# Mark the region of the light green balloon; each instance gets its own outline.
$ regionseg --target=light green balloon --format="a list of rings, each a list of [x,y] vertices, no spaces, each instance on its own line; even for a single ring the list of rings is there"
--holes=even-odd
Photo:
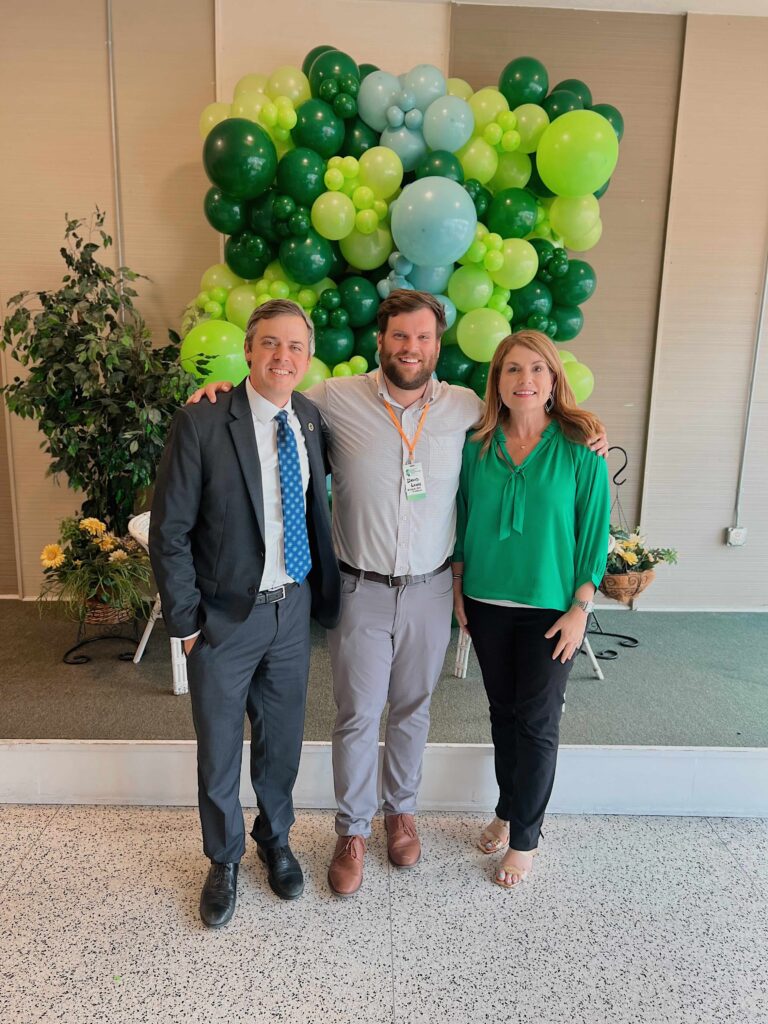
[[[225,380],[236,384],[241,382],[248,373],[248,368],[243,352],[245,332],[236,325],[223,320],[207,320],[196,325],[184,338],[180,352],[180,363],[185,370],[198,376],[206,383]],[[199,375],[195,363],[199,356],[210,357],[207,366]]]
[[[566,363],[577,362],[576,356],[571,352],[565,349],[560,349],[559,347],[558,352],[561,362],[565,365]]]
[[[460,267],[452,274],[448,284],[448,295],[459,311],[466,312],[486,306],[493,293],[494,286],[490,276],[485,270],[471,264]]]
[[[319,383],[323,380],[331,376],[331,371],[324,363],[315,356],[312,356],[309,366],[304,376],[295,389],[299,391],[304,391]]]
[[[394,246],[391,233],[385,226],[380,225],[377,230],[370,234],[364,234],[355,229],[339,243],[341,251],[345,259],[354,267],[361,270],[373,270],[382,265],[393,250]]]
[[[349,377],[354,375],[354,372],[349,362],[344,361],[335,365],[332,374],[335,377]]]
[[[565,363],[565,371],[566,377],[573,391],[577,404],[581,404],[588,399],[592,392],[594,387],[594,377],[591,370],[584,364],[574,361]]]
[[[219,263],[210,267],[203,273],[200,284],[200,292],[205,291],[210,292],[213,288],[222,287],[228,291],[236,287],[245,283],[244,279],[233,273],[227,265],[223,263]]]
[[[312,205],[311,216],[312,225],[319,234],[325,238],[332,240],[339,240],[347,236],[355,228],[355,220],[356,210],[351,198],[342,192],[336,192],[328,191],[319,196]]]
[[[594,247],[601,238],[603,228],[602,221],[599,219],[586,234],[577,236],[569,235],[563,235],[563,246],[576,252],[584,252]]]
[[[547,113],[541,106],[534,104],[523,104],[514,109],[517,120],[517,130],[520,135],[520,150],[524,153],[530,153],[536,150],[543,134],[551,122]]]
[[[524,188],[530,179],[532,171],[532,163],[530,157],[520,150],[505,152],[499,155],[497,171],[488,183],[488,187],[495,193],[510,188]]]
[[[474,134],[478,136],[482,134],[484,128],[496,120],[499,114],[509,110],[509,104],[499,90],[493,87],[484,87],[472,95],[467,101],[472,111],[474,118]]]
[[[530,283],[535,276],[538,269],[538,256],[536,250],[528,241],[518,238],[504,239],[502,246],[504,262],[500,269],[489,274],[494,283],[508,289],[519,289]]]
[[[244,284],[233,288],[226,299],[225,310],[227,320],[245,331],[251,314],[258,304],[259,293],[253,284]]]
[[[460,161],[466,179],[472,178],[484,184],[492,179],[498,168],[499,157],[495,149],[482,138],[474,136],[471,140],[458,150],[455,155]]]
[[[592,194],[580,196],[559,196],[554,199],[549,209],[549,219],[552,229],[564,237],[582,237],[590,233],[600,219],[600,205],[598,199]]]
[[[354,375],[358,375],[366,373],[368,370],[368,361],[363,355],[353,355],[348,362],[348,363]]]
[[[619,145],[615,130],[603,116],[591,110],[575,110],[561,115],[547,127],[542,136],[537,152],[537,169],[544,184],[558,196],[584,196],[600,189],[612,175],[618,158]]]
[[[488,308],[471,310],[463,316],[459,325],[457,334],[459,347],[468,357],[477,362],[486,363],[490,361],[498,345],[510,332],[509,323],[503,315]]]

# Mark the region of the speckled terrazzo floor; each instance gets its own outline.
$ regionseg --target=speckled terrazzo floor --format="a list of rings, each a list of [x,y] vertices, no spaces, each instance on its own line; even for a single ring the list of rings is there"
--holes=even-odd
[[[241,866],[237,913],[222,932],[209,932],[198,922],[197,903],[206,865],[200,853],[196,812],[171,808],[0,806],[0,1020],[21,1024],[58,1021],[67,1024],[203,1024],[225,1022],[461,1024],[514,1021],[518,1024],[756,1024],[768,1020],[768,820],[551,816],[546,822],[543,849],[529,882],[509,894],[489,884],[492,863],[471,846],[482,817],[425,813],[419,819],[425,854],[417,868],[401,872],[387,865],[382,827],[377,821],[368,857],[364,887],[355,899],[339,901],[328,892],[325,875],[334,840],[330,812],[301,812],[291,840],[307,875],[306,894],[296,903],[282,903],[271,894],[252,846]]]

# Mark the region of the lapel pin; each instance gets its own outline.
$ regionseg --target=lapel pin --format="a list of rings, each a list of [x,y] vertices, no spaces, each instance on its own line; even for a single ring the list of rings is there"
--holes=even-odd
[[[311,421],[309,422],[308,423],[308,429],[311,431],[315,430],[314,429],[314,425]]]

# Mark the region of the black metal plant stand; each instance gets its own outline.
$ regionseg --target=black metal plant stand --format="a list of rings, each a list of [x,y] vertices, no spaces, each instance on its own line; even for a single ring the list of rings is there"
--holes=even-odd
[[[132,620],[132,635],[128,635],[112,632],[103,633],[87,637],[87,624],[82,620],[79,625],[76,643],[64,653],[62,660],[65,664],[74,665],[82,665],[93,660],[88,655],[75,653],[88,645],[104,641],[120,641],[124,644],[129,644],[133,645],[131,650],[123,651],[116,655],[117,660],[128,662],[133,660],[134,654],[139,642],[138,623],[136,616]]]

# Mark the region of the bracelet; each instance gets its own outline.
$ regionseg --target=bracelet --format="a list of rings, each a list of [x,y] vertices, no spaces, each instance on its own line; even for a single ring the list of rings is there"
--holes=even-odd
[[[452,578],[455,580],[459,579],[463,579],[463,574],[452,574]]]

